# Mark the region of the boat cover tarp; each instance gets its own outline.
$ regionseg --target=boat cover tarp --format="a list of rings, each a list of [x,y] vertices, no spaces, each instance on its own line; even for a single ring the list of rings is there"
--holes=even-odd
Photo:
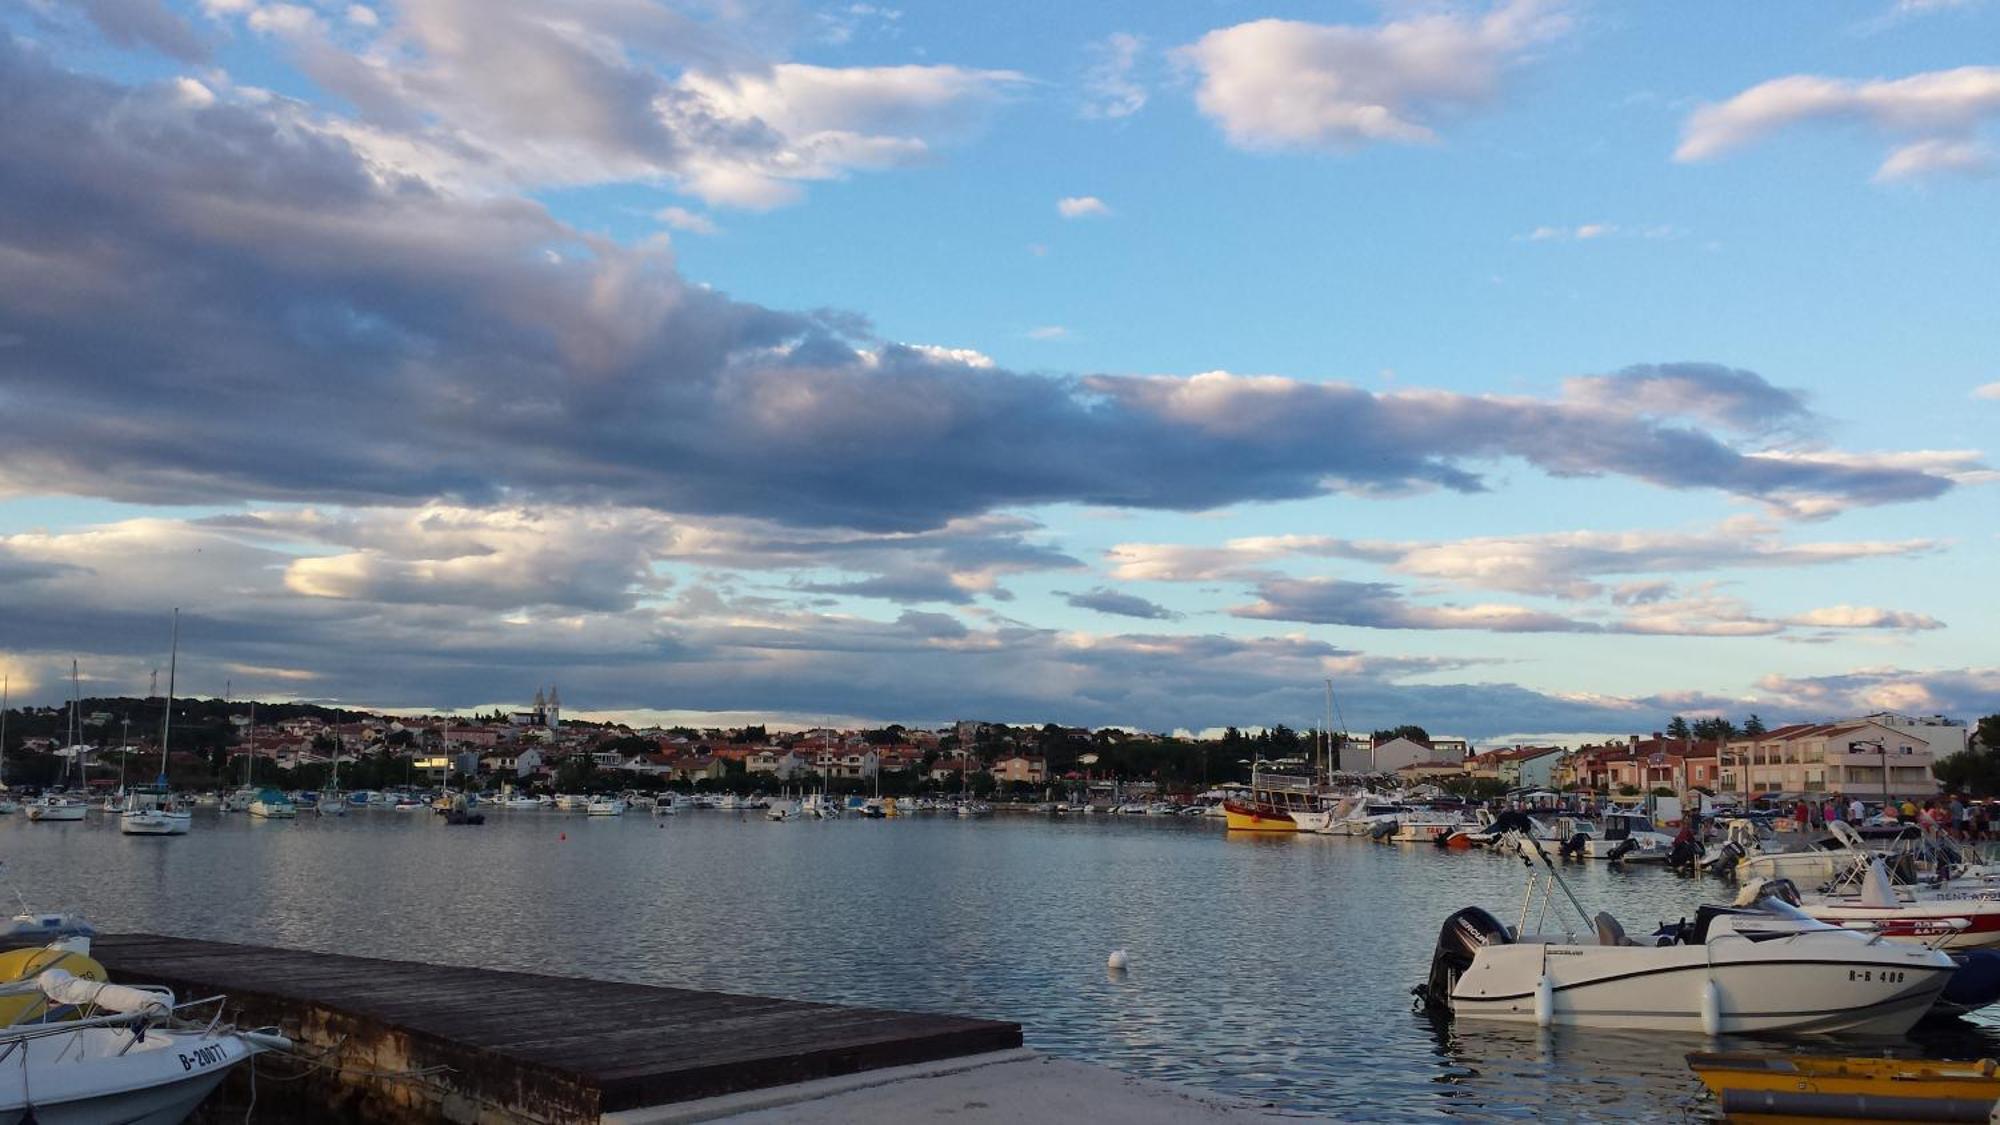
[[[58,1004],[80,1007],[94,1006],[101,1010],[123,1014],[147,1014],[165,1016],[172,1009],[172,996],[166,993],[79,978],[64,969],[49,969],[40,974],[37,980],[43,993]]]

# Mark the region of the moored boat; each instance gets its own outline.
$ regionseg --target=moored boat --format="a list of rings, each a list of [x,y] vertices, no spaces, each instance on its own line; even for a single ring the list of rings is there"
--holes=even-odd
[[[2000,1079],[1994,1059],[1966,1062],[1721,1052],[1688,1054],[1687,1064],[1716,1096],[1725,1115],[1764,1115],[1789,1118],[1921,1121],[1988,1121],[2000,1102]]]
[[[259,791],[256,796],[250,803],[247,810],[251,816],[263,819],[289,819],[297,817],[297,805],[287,796],[277,789],[267,788]]]
[[[1547,897],[1562,896],[1585,924],[1583,935],[1525,933],[1536,875],[1533,869],[1520,924],[1510,929],[1482,908],[1468,907],[1448,917],[1440,933],[1428,980],[1415,991],[1431,1010],[1460,1018],[1687,1033],[1839,1033],[1901,1035],[1931,1009],[1958,966],[1949,955],[1935,949],[1893,943],[1813,919],[1787,903],[1766,896],[1753,906],[1701,905],[1694,918],[1635,939],[1607,912],[1589,916],[1540,847],[1531,847],[1548,878]],[[1497,823],[1515,825],[1518,813],[1507,813]]]

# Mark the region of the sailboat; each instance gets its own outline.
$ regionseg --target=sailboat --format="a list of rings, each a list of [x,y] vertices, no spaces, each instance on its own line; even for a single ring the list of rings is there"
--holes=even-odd
[[[248,722],[243,737],[243,756],[245,764],[245,774],[242,787],[223,797],[222,812],[249,812],[258,795],[257,789],[252,785],[253,769],[255,754],[255,704],[253,699],[249,704]]]
[[[185,835],[191,830],[192,811],[172,794],[168,780],[171,722],[176,683],[178,632],[178,608],[173,615],[169,684],[161,733],[161,771],[154,786],[136,788],[127,794],[120,820],[120,832],[127,835],[168,836]]]
[[[320,792],[316,805],[316,812],[323,817],[329,816],[338,817],[346,815],[347,798],[339,788],[338,774],[340,758],[340,749],[344,741],[341,735],[335,734],[331,776],[328,788]]]
[[[6,745],[6,736],[7,716],[10,704],[10,679],[0,675],[0,814],[9,814],[19,810],[20,805],[9,796],[5,781],[4,757]]]
[[[52,793],[43,796],[28,806],[27,815],[30,822],[71,822],[84,820],[88,803],[79,799]],[[79,760],[82,752],[79,742],[80,681],[76,661],[72,660],[73,695],[69,724],[69,744],[65,749],[66,753],[61,781],[67,786],[70,763]]]

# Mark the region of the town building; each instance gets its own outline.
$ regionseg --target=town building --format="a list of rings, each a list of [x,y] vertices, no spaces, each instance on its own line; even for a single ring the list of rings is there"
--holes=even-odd
[[[1936,795],[1939,789],[1932,768],[1937,757],[1918,731],[1934,729],[1915,724],[1889,724],[1870,717],[1822,724],[1794,724],[1770,730],[1760,736],[1732,740],[1722,753],[1720,788],[1725,793],[1751,798],[1764,795],[1822,797],[1834,793],[1866,800],[1889,797],[1925,799]],[[1962,747],[1962,735],[1943,727],[1945,744]]]
[[[993,764],[990,771],[995,781],[1003,784],[1020,783],[1040,785],[1047,780],[1047,762],[1042,756],[1016,754],[996,760]]]

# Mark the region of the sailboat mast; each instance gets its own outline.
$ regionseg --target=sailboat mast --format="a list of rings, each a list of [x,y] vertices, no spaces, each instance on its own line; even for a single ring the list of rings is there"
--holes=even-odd
[[[173,610],[170,652],[169,684],[162,724],[161,745],[162,759],[158,785],[164,789],[167,783],[169,744],[172,708],[176,687],[178,625],[178,607]]]
[[[69,768],[72,761],[76,761],[80,754],[79,746],[80,678],[77,661],[73,657],[72,666],[72,678],[73,684],[72,703],[69,727],[69,754],[64,763],[63,779],[66,786],[69,779]]]
[[[0,675],[0,787],[5,785],[5,760],[7,714],[10,703],[10,679]]]

